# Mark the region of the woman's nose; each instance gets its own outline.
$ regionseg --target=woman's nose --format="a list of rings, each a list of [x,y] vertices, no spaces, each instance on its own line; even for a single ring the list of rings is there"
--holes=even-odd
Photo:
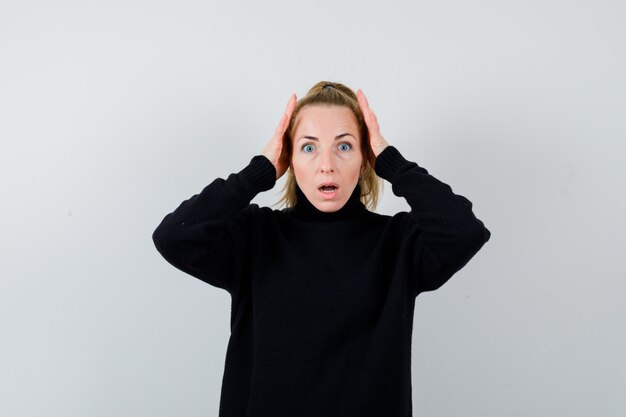
[[[320,170],[323,172],[333,172],[334,170],[334,158],[332,152],[332,150],[324,150],[326,151],[321,151],[320,162]]]

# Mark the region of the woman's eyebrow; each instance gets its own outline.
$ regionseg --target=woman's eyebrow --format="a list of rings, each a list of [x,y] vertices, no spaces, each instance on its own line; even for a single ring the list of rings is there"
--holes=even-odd
[[[336,136],[334,140],[338,140],[346,136],[351,136],[355,139],[353,135],[349,133],[343,133],[341,134]],[[305,136],[301,137],[297,140],[307,139],[315,141],[318,141],[318,138],[313,136]]]

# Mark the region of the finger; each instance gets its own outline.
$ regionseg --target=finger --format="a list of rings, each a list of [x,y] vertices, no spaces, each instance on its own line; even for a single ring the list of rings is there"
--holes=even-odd
[[[368,105],[364,95],[361,89],[360,88],[357,92],[357,98],[367,125],[369,126],[370,117],[369,112]]]
[[[369,107],[369,101],[367,97],[367,95],[366,97],[363,93],[363,96],[367,105],[368,109]]]
[[[292,93],[286,106],[285,111],[282,116],[275,131],[275,135],[283,135],[286,130],[287,125],[295,108],[296,100],[297,102],[295,93]]]
[[[362,92],[362,99],[364,110],[365,108],[364,112],[366,123],[369,129],[371,130],[373,126],[372,125],[371,108],[370,110],[369,104],[367,100],[367,98]]]
[[[357,98],[362,110],[364,114],[367,114],[367,104],[364,98],[364,94],[361,89],[358,89],[357,94]]]
[[[284,125],[282,129],[281,135],[284,134],[288,126],[293,113],[296,106],[297,100],[295,93],[292,93],[286,107],[285,112],[285,120]]]
[[[288,107],[287,112],[290,119],[291,117],[297,104],[297,98],[294,92],[292,95],[288,104]]]
[[[279,121],[278,125],[275,130],[275,135],[281,135],[284,133],[287,121],[288,121],[288,117],[287,113],[284,113]]]
[[[370,108],[371,124],[372,124],[371,128],[374,132],[378,133],[380,130],[379,124],[376,116],[373,110],[371,109]]]
[[[287,103],[285,111],[288,114],[292,111],[295,106],[296,97],[295,93],[292,93]]]

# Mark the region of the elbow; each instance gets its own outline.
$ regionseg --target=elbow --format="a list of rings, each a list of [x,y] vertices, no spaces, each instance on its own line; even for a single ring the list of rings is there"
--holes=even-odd
[[[455,243],[445,247],[437,251],[422,249],[421,255],[417,258],[421,260],[421,266],[419,269],[419,280],[418,293],[437,290],[448,281],[470,261],[490,238],[491,233],[483,224],[480,220],[476,220],[475,227],[466,230]]]
[[[152,233],[152,240],[154,245],[157,250],[164,258],[168,259],[170,256],[171,249],[174,245],[174,240],[171,233],[164,226],[162,222]]]
[[[167,242],[160,230],[157,228],[152,235],[152,240],[154,245],[156,249],[165,259],[169,258],[168,254],[169,252],[167,248],[168,247]]]
[[[484,244],[490,240],[491,236],[491,232],[484,224],[481,220],[476,219],[475,226],[470,234],[472,236],[472,240],[477,246],[478,244],[477,250],[479,250]]]
[[[485,243],[489,241],[491,236],[491,233],[489,229],[484,226],[481,221],[481,232],[483,243]]]
[[[470,259],[476,255],[484,245],[491,238],[491,232],[484,225],[482,221],[476,219],[474,226],[466,231],[460,242],[464,242],[458,252],[458,263],[461,267],[468,263]]]
[[[187,261],[186,257],[190,255],[190,253],[184,244],[180,239],[176,239],[176,234],[173,234],[166,229],[161,226],[157,227],[152,234],[152,240],[155,247],[158,252],[162,257],[164,259],[173,266],[186,272],[185,265]]]
[[[157,251],[161,252],[161,250],[164,246],[164,240],[162,236],[161,231],[159,227],[158,227],[153,231],[152,236],[152,240],[157,250]]]

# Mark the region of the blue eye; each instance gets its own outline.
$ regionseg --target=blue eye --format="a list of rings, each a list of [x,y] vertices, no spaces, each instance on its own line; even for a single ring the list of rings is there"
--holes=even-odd
[[[346,151],[350,149],[351,149],[351,145],[349,143],[345,143],[345,142],[341,144],[338,146],[343,146],[345,147],[341,150],[346,150]],[[345,148],[346,147],[348,148]]]
[[[306,144],[301,148],[304,150],[306,151],[304,152],[310,153],[310,152],[305,150],[306,148],[314,146],[311,144]]]

